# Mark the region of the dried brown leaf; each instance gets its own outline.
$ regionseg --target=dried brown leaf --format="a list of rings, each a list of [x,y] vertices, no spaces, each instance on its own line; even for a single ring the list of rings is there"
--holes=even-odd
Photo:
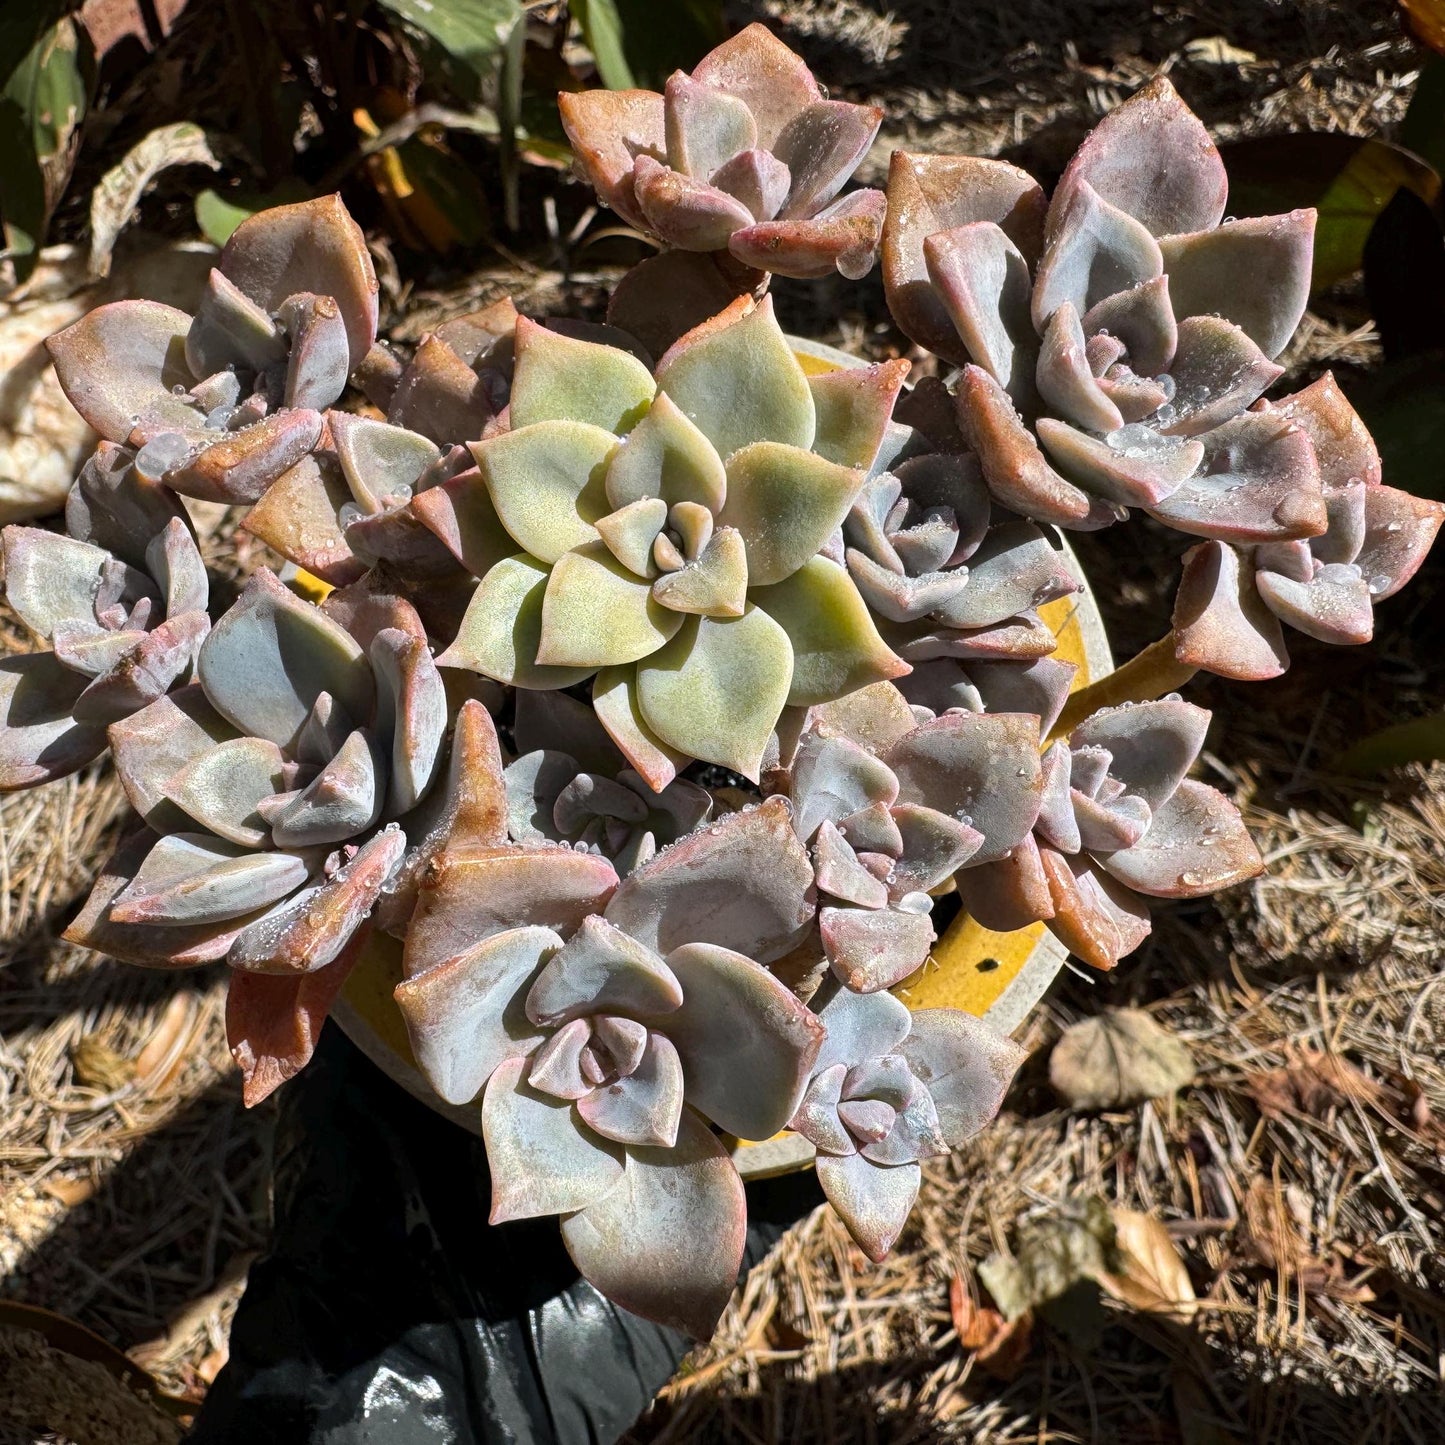
[[[135,1083],[142,1087],[164,1087],[184,1061],[186,1044],[199,1011],[195,995],[182,992],[174,995],[167,1005],[150,1038],[142,1048],[135,1061]]]
[[[1386,1099],[1382,1087],[1345,1058],[1312,1049],[1293,1049],[1290,1062],[1281,1067],[1253,1074],[1245,1078],[1245,1087],[1264,1116],[1276,1120],[1304,1115],[1315,1119],[1324,1119],[1352,1100],[1369,1106],[1382,1107]]]
[[[135,1063],[115,1051],[96,1036],[87,1034],[77,1041],[70,1050],[70,1058],[76,1080],[83,1086],[109,1092],[122,1088],[134,1078]]]
[[[1117,1207],[1111,1211],[1115,1232],[1115,1241],[1123,1264],[1119,1272],[1101,1272],[1098,1281],[1110,1295],[1137,1311],[1167,1316],[1183,1322],[1192,1319],[1197,1309],[1197,1300],[1188,1271],[1165,1225],[1153,1214]]]
[[[950,1311],[962,1349],[975,1355],[979,1367],[1000,1380],[1011,1381],[1019,1375],[1032,1343],[1033,1315],[1029,1310],[1012,1322],[1006,1321],[998,1311],[978,1304],[964,1276],[956,1274],[950,1284]]]
[[[1111,1010],[1068,1027],[1055,1045],[1049,1063],[1050,1084],[1074,1109],[1101,1109],[1166,1097],[1194,1081],[1194,1062],[1186,1046],[1141,1010]]]
[[[1311,1208],[1309,1199],[1297,1185],[1282,1186],[1258,1176],[1251,1182],[1243,1202],[1239,1239],[1246,1255],[1262,1266],[1277,1271],[1284,1280],[1295,1283],[1308,1294],[1319,1294],[1354,1303],[1367,1303],[1376,1297],[1366,1283],[1347,1281],[1339,1258],[1320,1259],[1311,1247]]]

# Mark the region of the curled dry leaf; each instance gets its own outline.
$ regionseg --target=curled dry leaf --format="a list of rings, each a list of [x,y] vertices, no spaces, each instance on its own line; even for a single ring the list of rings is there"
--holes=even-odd
[[[1147,1313],[1165,1315],[1186,1322],[1197,1312],[1197,1300],[1188,1271],[1165,1225],[1152,1214],[1116,1207],[1111,1211],[1121,1268],[1116,1272],[1106,1271],[1097,1276],[1100,1284],[1112,1297],[1136,1310]]]
[[[1245,1087],[1265,1118],[1278,1120],[1302,1115],[1322,1120],[1352,1100],[1384,1108],[1385,1090],[1344,1058],[1312,1049],[1300,1049],[1282,1067],[1252,1074],[1245,1078]]]
[[[1033,1333],[1033,1314],[1029,1310],[1015,1320],[1007,1322],[998,1311],[978,1304],[963,1274],[957,1274],[950,1283],[950,1312],[962,1349],[974,1355],[978,1366],[993,1377],[1007,1382],[1016,1379],[1031,1348]]]
[[[1114,1228],[1106,1203],[1093,1195],[1076,1206],[1039,1218],[1029,1219],[1020,1224],[1012,1255],[992,1254],[979,1265],[978,1274],[1008,1321],[1017,1321],[1028,1312],[1058,1301],[1080,1284],[1120,1270],[1121,1260],[1115,1245]]]
[[[1097,1017],[1081,1021],[1067,1029],[1055,1045],[1049,1063],[1050,1083],[1072,1109],[1101,1109],[1167,1097],[1192,1082],[1196,1073],[1190,1052],[1180,1040],[1160,1027],[1148,1014],[1138,1010],[1109,1010]]]

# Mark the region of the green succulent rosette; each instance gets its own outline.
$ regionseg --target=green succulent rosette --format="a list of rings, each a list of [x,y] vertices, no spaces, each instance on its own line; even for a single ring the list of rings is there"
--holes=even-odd
[[[525,689],[568,689],[590,678],[598,718],[638,773],[658,790],[692,759],[720,765],[756,780],[767,744],[784,706],[811,706],[910,671],[885,643],[847,570],[823,553],[836,538],[883,440],[905,367],[898,362],[810,378],[790,348],[768,302],[743,299],[678,340],[653,371],[627,348],[564,336],[523,319],[517,326],[515,376],[505,426],[472,446],[478,468],[433,491],[422,518],[480,580],[455,639],[438,661]]]

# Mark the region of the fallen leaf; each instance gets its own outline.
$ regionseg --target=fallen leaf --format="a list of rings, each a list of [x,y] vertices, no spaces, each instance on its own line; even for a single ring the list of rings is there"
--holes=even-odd
[[[69,1053],[76,1081],[83,1086],[109,1092],[122,1088],[132,1080],[135,1070],[135,1064],[93,1035],[85,1035],[74,1044]]]
[[[1032,1343],[1033,1314],[1029,1310],[1013,1321],[1006,1321],[999,1312],[976,1303],[962,1274],[954,1276],[950,1286],[950,1311],[963,1350],[973,1354],[979,1367],[1000,1380],[1010,1381],[1018,1376]]]
[[[1082,1281],[1093,1281],[1103,1272],[1117,1272],[1120,1267],[1108,1206],[1098,1197],[1089,1197],[1078,1206],[1020,1223],[1012,1255],[992,1254],[979,1265],[978,1275],[1009,1322],[1060,1298]]]
[[[1281,1067],[1249,1075],[1245,1080],[1245,1087],[1264,1117],[1275,1120],[1303,1116],[1323,1120],[1352,1100],[1370,1106],[1383,1107],[1385,1091],[1348,1060],[1313,1049],[1292,1050],[1290,1062]]]
[[[142,1088],[163,1087],[175,1073],[183,1059],[184,1051],[197,1011],[195,994],[181,992],[174,995],[167,1005],[150,1038],[142,1048],[135,1061],[135,1083]]]
[[[1149,1014],[1138,1010],[1109,1010],[1097,1016],[1068,1027],[1055,1045],[1049,1063],[1050,1083],[1071,1107],[1078,1109],[1101,1109],[1169,1096],[1192,1082],[1195,1074],[1193,1059],[1184,1043],[1158,1025]]]
[[[1197,1311],[1197,1300],[1188,1271],[1168,1230],[1159,1219],[1148,1213],[1116,1207],[1111,1211],[1116,1245],[1123,1266],[1118,1272],[1106,1271],[1097,1276],[1102,1287],[1115,1298],[1139,1312],[1163,1315],[1187,1323]]]
[[[122,160],[102,177],[92,193],[90,209],[91,243],[89,262],[90,274],[97,279],[109,275],[113,250],[118,236],[134,215],[145,189],[163,169],[184,165],[204,165],[214,171],[221,168],[201,127],[191,122],[179,122],[154,129],[126,153]]]

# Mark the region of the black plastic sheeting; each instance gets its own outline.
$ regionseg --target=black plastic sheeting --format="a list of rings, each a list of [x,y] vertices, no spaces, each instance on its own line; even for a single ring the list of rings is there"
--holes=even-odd
[[[271,1250],[254,1264],[231,1330],[229,1362],[217,1377],[191,1436],[189,1445],[494,1445],[599,1445],[616,1440],[636,1420],[692,1344],[685,1336],[616,1308],[579,1277],[564,1251],[555,1218],[488,1226],[490,1184],[482,1142],[414,1100],[371,1065],[334,1025],[327,1025],[312,1063],[281,1091],[275,1162],[275,1226]],[[750,1186],[746,1270],[761,1259],[790,1224],[822,1200],[810,1171]]]

